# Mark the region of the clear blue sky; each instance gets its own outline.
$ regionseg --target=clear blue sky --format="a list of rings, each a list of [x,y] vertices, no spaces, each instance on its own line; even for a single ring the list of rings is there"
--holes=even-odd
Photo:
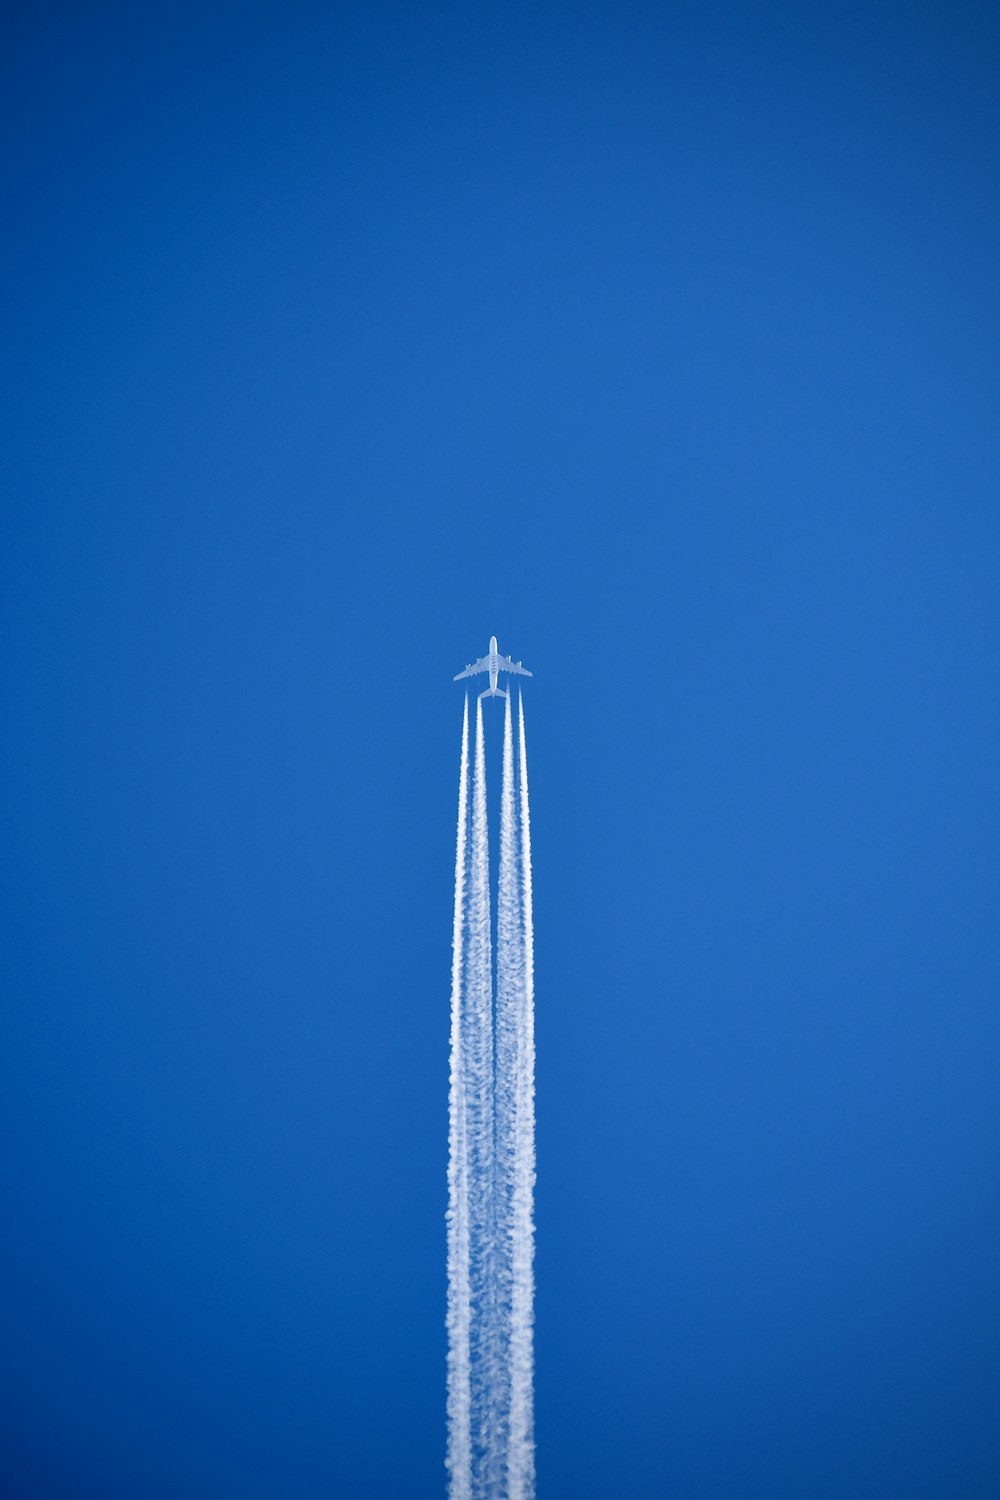
[[[16,1500],[421,1500],[443,1494],[447,1004],[461,668],[493,633],[527,665],[536,875],[539,1130],[537,1410],[540,1500],[985,1500],[1000,1493],[997,658],[1000,633],[1000,28],[989,4],[58,5],[7,4],[0,48],[4,117],[2,634],[4,1278],[2,1493]]]

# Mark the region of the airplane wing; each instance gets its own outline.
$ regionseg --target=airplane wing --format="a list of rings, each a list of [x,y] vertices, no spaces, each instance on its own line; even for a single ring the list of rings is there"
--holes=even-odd
[[[490,660],[487,656],[468,666],[461,672],[452,679],[455,681],[489,670]]]
[[[520,663],[514,663],[510,657],[499,657],[499,670],[513,674],[524,675],[530,677],[533,675],[529,670],[524,668]]]

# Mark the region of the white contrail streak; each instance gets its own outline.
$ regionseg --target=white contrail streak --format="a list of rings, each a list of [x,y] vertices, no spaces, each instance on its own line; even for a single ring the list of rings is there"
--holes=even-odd
[[[449,1099],[447,1370],[449,1500],[535,1500],[535,1471],[533,1422],[534,1088],[533,937],[531,849],[524,705],[519,706],[516,744],[509,696],[505,704],[501,785],[495,988],[493,972],[485,743],[482,701],[477,702],[470,797],[469,704],[463,714],[453,933]]]
[[[468,952],[465,992],[465,1107],[468,1124],[468,1155],[472,1322],[471,1342],[472,1467],[474,1500],[496,1500],[493,1470],[498,1443],[496,1401],[495,1341],[496,1293],[494,1274],[494,1078],[492,1000],[492,958],[485,750],[481,699],[477,704],[473,797],[471,866],[468,911]]]
[[[468,762],[469,716],[467,696],[463,714],[456,851],[452,961],[450,1057],[449,1084],[449,1145],[447,1226],[448,1292],[446,1324],[448,1337],[447,1382],[448,1444],[446,1466],[450,1474],[451,1500],[471,1500],[471,1424],[470,1339],[471,1317],[467,1130],[463,1081],[462,1015],[463,951],[468,821]]]
[[[495,1030],[495,1134],[496,1150],[494,1187],[496,1319],[495,1330],[497,1383],[495,1393],[499,1442],[494,1456],[493,1493],[500,1494],[505,1470],[511,1395],[510,1330],[512,1275],[512,1220],[516,1127],[516,1087],[524,973],[511,706],[508,698],[505,705],[501,797],[499,878],[498,883]]]
[[[507,1500],[533,1500],[535,1493],[535,1460],[533,1410],[534,1190],[536,1170],[534,1100],[535,1081],[533,907],[528,776],[523,698],[519,698],[519,773],[522,899],[523,971],[517,1032],[516,1094],[512,1199],[512,1269],[510,1347],[511,1388],[507,1466]]]

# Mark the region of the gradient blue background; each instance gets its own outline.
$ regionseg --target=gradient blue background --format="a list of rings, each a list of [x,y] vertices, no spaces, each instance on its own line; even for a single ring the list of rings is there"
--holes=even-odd
[[[0,1493],[15,1500],[267,1500],[441,1496],[444,1483],[444,1232],[450,912],[461,691],[449,679],[494,633],[537,674],[526,690],[536,859],[538,1040],[537,1425],[541,1500],[990,1497],[1000,1493],[997,658],[1000,633],[1000,30],[990,4],[699,4],[5,6],[0,50],[4,117],[3,752],[4,1341]]]

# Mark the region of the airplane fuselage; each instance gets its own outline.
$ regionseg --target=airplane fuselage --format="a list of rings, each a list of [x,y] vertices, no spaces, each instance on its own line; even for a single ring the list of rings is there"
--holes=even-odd
[[[489,673],[490,691],[493,695],[497,694],[497,689],[499,670],[498,642],[496,636],[491,636],[489,646]]]

